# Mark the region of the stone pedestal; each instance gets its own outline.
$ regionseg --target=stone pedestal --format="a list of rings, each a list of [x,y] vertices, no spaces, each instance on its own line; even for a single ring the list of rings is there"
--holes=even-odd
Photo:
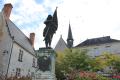
[[[49,48],[41,48],[37,51],[35,52],[37,52],[38,60],[38,69],[35,74],[35,79],[33,80],[56,80],[55,73],[55,51],[53,49]]]

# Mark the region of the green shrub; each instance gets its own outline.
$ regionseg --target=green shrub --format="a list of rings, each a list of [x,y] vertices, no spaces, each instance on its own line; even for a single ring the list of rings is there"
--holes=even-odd
[[[97,79],[100,80],[112,80],[108,78],[101,75],[97,75]]]
[[[97,75],[96,78],[92,79],[94,78],[86,77],[82,77],[76,76],[74,80],[112,80],[108,78],[101,75]]]

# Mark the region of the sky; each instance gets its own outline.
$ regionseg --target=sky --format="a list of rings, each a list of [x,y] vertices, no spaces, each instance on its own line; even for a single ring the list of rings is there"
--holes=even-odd
[[[42,34],[43,34],[43,30],[45,27],[45,26],[44,22],[49,14],[53,15],[54,12],[56,7],[58,7],[57,11],[58,15],[58,29],[54,35],[53,38],[51,47],[52,45],[53,49],[56,45],[61,35],[62,35],[62,37],[65,41],[66,42],[68,34],[69,23],[70,23],[74,40],[74,46],[75,46],[87,39],[95,38],[100,37],[107,36],[111,36],[111,38],[120,40],[120,0],[0,0],[0,9],[2,9],[5,3],[11,3],[13,6],[12,12],[10,18],[16,25],[16,26],[22,30],[25,35],[29,37],[29,35],[32,31],[33,32],[36,34],[35,39],[35,49],[39,49],[41,47],[45,47],[45,44],[43,40],[44,38]]]

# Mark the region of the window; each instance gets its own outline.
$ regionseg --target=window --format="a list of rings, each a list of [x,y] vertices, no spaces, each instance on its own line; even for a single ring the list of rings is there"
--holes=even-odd
[[[107,47],[105,48],[112,47],[108,45],[104,47]]]
[[[105,48],[107,52],[111,52],[111,46],[110,45],[106,45]]]
[[[21,69],[20,68],[16,68],[16,76],[19,77],[20,77],[21,73]]]
[[[94,49],[98,49],[96,46]]]
[[[95,47],[94,50],[94,55],[96,56],[100,55],[100,52],[98,47]]]
[[[20,48],[19,52],[18,61],[22,62],[23,60],[23,52]]]
[[[35,73],[33,72],[31,72],[31,77],[35,77]]]
[[[32,68],[33,67],[35,67],[35,58],[33,58]]]

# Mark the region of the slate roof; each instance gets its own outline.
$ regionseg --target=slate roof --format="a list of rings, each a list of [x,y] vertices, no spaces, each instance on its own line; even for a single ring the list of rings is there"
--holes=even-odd
[[[96,38],[88,39],[77,45],[76,47],[88,46],[102,44],[115,42],[120,42],[120,40],[112,39],[111,40],[110,36],[104,36],[106,37],[102,37]]]
[[[67,40],[73,40],[73,38],[71,28],[70,23],[69,25],[68,36]]]
[[[57,44],[54,49],[56,51],[64,51],[65,48],[67,48],[67,45],[63,39],[62,36],[61,36]]]
[[[15,42],[19,44],[21,46],[26,50],[32,54],[35,55],[35,52],[30,42],[28,37],[14,24],[11,20],[7,20],[8,28],[11,36],[15,36],[14,37]]]

